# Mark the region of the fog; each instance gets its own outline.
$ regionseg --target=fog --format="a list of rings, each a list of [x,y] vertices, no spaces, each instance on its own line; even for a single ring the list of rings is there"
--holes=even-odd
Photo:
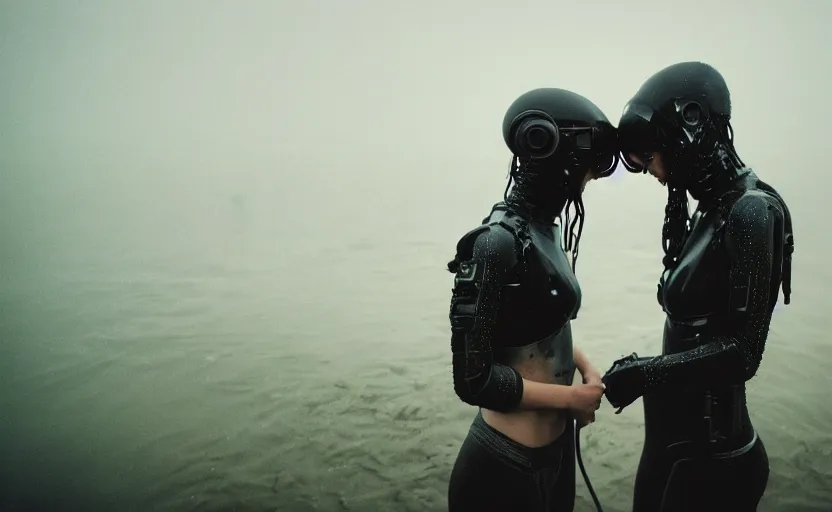
[[[832,114],[830,64],[832,4],[819,0],[783,2],[572,1],[458,2],[112,1],[72,1],[0,1],[0,416],[0,452],[6,500],[21,510],[97,509],[393,510],[442,510],[450,468],[473,413],[452,394],[447,314],[451,276],[443,269],[461,235],[475,226],[502,197],[510,155],[500,134],[503,113],[519,94],[536,87],[568,88],[594,101],[615,125],[626,102],[649,75],[672,62],[701,59],[720,70],[732,91],[736,147],[743,160],[787,199],[793,216],[796,242],[792,306],[778,308],[762,369],[749,390],[752,415],[773,460],[765,510],[822,510],[832,499],[827,371],[832,355],[827,343],[830,240],[825,230],[826,126]],[[604,369],[622,353],[660,351],[661,311],[655,302],[665,190],[652,180],[620,170],[611,178],[590,184],[579,271],[585,307],[575,338]],[[606,409],[584,447],[593,484],[610,510],[628,510],[642,432],[640,404],[618,417]],[[219,439],[236,439],[233,448],[218,448]],[[581,483],[578,506],[590,505]],[[383,405],[364,403],[369,392]]]

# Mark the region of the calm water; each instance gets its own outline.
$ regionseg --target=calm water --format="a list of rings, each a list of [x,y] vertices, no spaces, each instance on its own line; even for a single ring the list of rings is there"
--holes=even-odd
[[[832,364],[828,211],[827,119],[832,117],[828,63],[830,2],[810,0],[753,10],[742,4],[703,0],[692,10],[689,2],[568,3],[539,0],[508,5],[425,0],[417,5],[375,0],[355,2],[244,2],[83,0],[74,2],[0,2],[0,511],[442,511],[450,468],[475,412],[452,393],[447,313],[452,277],[444,270],[459,237],[482,220],[504,191],[507,156],[498,128],[506,106],[519,92],[544,85],[571,88],[594,100],[614,123],[625,102],[651,72],[678,60],[703,59],[724,72],[732,90],[739,152],[789,200],[797,229],[793,305],[777,310],[761,370],[748,387],[752,416],[771,457],[771,478],[761,511],[832,511]],[[648,177],[617,176],[587,189],[587,219],[578,270],[584,296],[575,338],[602,370],[624,353],[657,354],[663,319],[655,298],[665,191]],[[643,435],[640,401],[618,416],[606,404],[583,438],[585,464],[607,512],[628,510]],[[578,481],[579,510],[590,510],[585,486]],[[701,27],[723,37],[687,37]]]
[[[475,410],[460,403],[452,392],[447,317],[450,277],[443,269],[460,234],[479,221],[502,190],[500,166],[459,200],[453,194],[469,179],[446,164],[432,173],[395,176],[399,192],[382,196],[348,179],[313,171],[291,183],[258,170],[236,175],[236,188],[218,171],[197,186],[173,173],[118,173],[93,181],[63,179],[48,187],[30,187],[46,170],[36,168],[6,189],[0,306],[0,445],[3,509],[120,510],[442,511],[448,474]],[[799,218],[808,210],[794,206],[798,233],[793,305],[777,311],[762,368],[749,391],[753,419],[767,445],[773,473],[761,511],[829,510],[832,502],[832,417],[828,396],[832,351],[825,334],[830,325],[821,248]],[[588,217],[578,269],[585,297],[575,338],[604,370],[616,357],[634,350],[646,354],[659,351],[662,318],[654,297],[664,190],[646,179],[616,177],[587,190]],[[607,511],[626,511],[642,442],[641,402],[617,416],[606,403],[582,442],[587,469]],[[591,510],[584,484],[579,482],[579,510]]]

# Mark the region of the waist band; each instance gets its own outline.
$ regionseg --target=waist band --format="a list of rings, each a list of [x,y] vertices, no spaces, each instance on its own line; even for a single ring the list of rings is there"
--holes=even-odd
[[[564,432],[553,442],[545,446],[533,448],[521,444],[494,428],[485,421],[480,410],[475,418],[469,430],[469,434],[481,445],[495,456],[521,470],[559,469],[564,454],[564,450],[568,450],[574,433],[574,422],[567,420]]]
[[[758,439],[758,435],[756,430],[754,430],[752,438],[747,444],[737,449],[731,451],[711,454],[711,457],[719,459],[729,459],[746,453],[751,450],[754,446]]]

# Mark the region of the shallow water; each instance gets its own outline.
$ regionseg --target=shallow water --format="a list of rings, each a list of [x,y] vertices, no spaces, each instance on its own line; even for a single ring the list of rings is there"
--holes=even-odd
[[[452,277],[444,270],[459,237],[478,223],[503,194],[508,156],[498,126],[508,104],[521,91],[540,86],[569,87],[594,100],[613,121],[639,84],[657,68],[679,60],[702,59],[722,70],[731,87],[738,150],[790,203],[796,228],[793,306],[777,308],[760,374],[748,385],[751,414],[770,455],[772,476],[760,511],[832,511],[832,407],[826,393],[832,388],[829,301],[830,285],[826,141],[832,81],[827,69],[829,2],[807,1],[763,8],[705,0],[691,11],[689,2],[594,3],[538,1],[487,7],[481,2],[283,2],[250,0],[241,2],[83,0],[82,2],[0,2],[0,510],[443,511],[447,477],[474,412],[452,392],[447,312]],[[655,298],[665,194],[650,178],[623,174],[587,188],[587,219],[578,267],[584,304],[573,329],[576,341],[603,370],[623,353],[658,353],[663,319]],[[607,511],[627,511],[643,433],[639,401],[617,416],[606,404],[582,440],[587,469]],[[578,481],[579,510],[591,510],[586,488]]]
[[[53,510],[387,510],[442,511],[448,474],[475,410],[460,403],[452,392],[447,316],[450,276],[444,269],[458,235],[485,215],[495,195],[489,183],[471,191],[471,198],[453,201],[449,190],[432,209],[423,204],[431,181],[393,199],[399,214],[379,216],[380,206],[361,201],[343,212],[291,214],[303,210],[304,197],[271,198],[274,191],[248,187],[236,196],[208,188],[190,196],[188,208],[170,202],[147,208],[116,185],[107,197],[64,190],[50,194],[51,224],[37,220],[38,196],[16,206],[19,230],[4,251],[3,295],[0,303],[3,503]],[[829,325],[821,284],[807,278],[824,270],[798,240],[793,305],[777,311],[761,371],[748,387],[752,416],[771,457],[771,480],[761,510],[827,510],[832,500],[832,416],[826,397],[832,353],[822,334]],[[574,328],[576,340],[603,369],[625,352],[654,353],[659,350],[662,318],[654,296],[663,191],[655,184],[616,178],[587,190],[587,226],[578,267],[585,303]],[[583,451],[587,469],[606,510],[627,510],[641,445],[642,423],[640,401],[618,416],[605,404],[596,423],[584,431]],[[628,216],[604,215],[600,205],[611,205],[628,190],[639,190],[646,200]],[[591,510],[584,483],[579,482],[579,510]],[[338,182],[329,185],[334,192],[347,184]]]

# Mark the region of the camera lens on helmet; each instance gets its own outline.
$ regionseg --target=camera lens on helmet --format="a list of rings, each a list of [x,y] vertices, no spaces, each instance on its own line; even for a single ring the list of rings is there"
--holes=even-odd
[[[690,102],[682,107],[682,117],[685,123],[691,126],[696,126],[700,123],[702,115],[702,108],[698,103],[694,102]]]
[[[517,128],[514,137],[514,146],[518,154],[537,159],[546,158],[552,155],[557,148],[559,140],[558,135],[557,128],[550,120],[537,118],[526,118]]]
[[[551,138],[546,129],[539,125],[529,127],[527,134],[529,148],[537,150],[544,149],[549,143]]]

